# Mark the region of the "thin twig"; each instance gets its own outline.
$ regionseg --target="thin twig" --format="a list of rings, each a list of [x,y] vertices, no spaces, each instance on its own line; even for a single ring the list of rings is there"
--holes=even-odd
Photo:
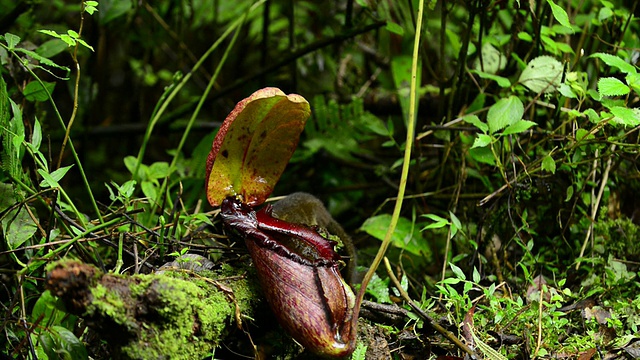
[[[603,175],[598,193],[596,198],[592,205],[591,219],[591,223],[589,227],[580,251],[579,258],[582,258],[586,249],[586,247],[593,231],[594,225],[602,196],[608,180],[610,170],[612,166],[613,153],[615,150],[616,146],[615,144],[611,146],[611,152],[612,154],[607,161],[607,164]],[[579,260],[576,265],[576,270],[578,270],[580,266],[581,262]]]
[[[457,337],[434,321],[431,317],[420,308],[420,306],[411,299],[408,294],[402,287],[392,270],[388,258],[384,258],[385,267],[390,278],[394,285],[400,293],[404,300],[409,304],[416,314],[437,331],[455,344],[459,348],[469,354],[472,358],[476,358],[475,353],[459,339]]]

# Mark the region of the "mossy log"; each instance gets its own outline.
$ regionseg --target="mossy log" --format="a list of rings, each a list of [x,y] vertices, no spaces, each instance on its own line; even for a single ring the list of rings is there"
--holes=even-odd
[[[94,267],[77,261],[60,261],[48,267],[47,288],[63,300],[69,312],[80,316],[109,343],[115,357],[127,359],[199,359],[211,354],[230,331],[241,326],[242,317],[252,317],[259,298],[257,284],[236,269],[224,265],[216,271],[202,270],[168,269],[160,273],[129,276],[103,273]]]

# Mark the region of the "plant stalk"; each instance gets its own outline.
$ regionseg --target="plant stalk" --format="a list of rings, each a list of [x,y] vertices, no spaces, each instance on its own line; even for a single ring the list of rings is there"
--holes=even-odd
[[[412,150],[414,139],[415,126],[417,115],[417,77],[419,54],[419,49],[424,9],[424,0],[419,2],[418,10],[418,14],[412,59],[410,91],[410,102],[407,126],[406,142],[405,147],[401,177],[396,201],[390,224],[384,239],[371,266],[364,277],[358,294],[354,308],[354,322],[353,327],[357,326],[357,319],[361,305],[367,286],[381,262],[390,244],[392,236],[394,232],[399,219],[408,178]]]

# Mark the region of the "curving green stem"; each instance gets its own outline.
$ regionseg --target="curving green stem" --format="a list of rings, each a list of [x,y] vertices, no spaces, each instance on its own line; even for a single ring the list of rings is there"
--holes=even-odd
[[[401,178],[396,201],[390,225],[383,241],[371,266],[363,279],[356,301],[354,308],[354,322],[353,327],[357,326],[357,319],[361,305],[367,286],[382,260],[390,243],[398,221],[402,207],[408,176],[415,129],[417,109],[416,103],[417,91],[417,69],[419,57],[419,48],[424,6],[424,0],[419,2],[418,15],[414,40],[414,46],[412,58],[410,105],[407,126],[406,143]]]

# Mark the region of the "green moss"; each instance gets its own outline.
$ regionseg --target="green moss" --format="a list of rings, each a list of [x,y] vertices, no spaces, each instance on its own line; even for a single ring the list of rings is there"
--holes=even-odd
[[[194,282],[162,275],[141,275],[136,277],[141,281],[131,293],[144,294],[156,293],[160,303],[153,305],[159,317],[146,331],[142,332],[138,340],[129,344],[122,349],[128,357],[140,359],[157,359],[166,356],[173,358],[199,358],[211,352],[218,343],[229,317],[233,315],[232,309],[223,294],[214,289],[208,289]]]
[[[118,324],[125,324],[127,321],[127,316],[124,302],[118,293],[109,290],[100,284],[97,284],[91,291],[93,298],[92,303],[87,306],[87,314],[94,316],[99,314],[102,317],[106,317],[111,319]]]
[[[157,359],[165,357],[175,359],[194,359],[201,358],[212,352],[224,336],[228,326],[235,326],[235,308],[232,297],[238,302],[242,313],[250,316],[255,300],[255,285],[244,278],[239,278],[237,269],[229,268],[222,271],[201,273],[199,278],[184,272],[170,271],[162,275],[140,275],[133,277],[136,281],[130,286],[131,296],[157,300],[153,305],[152,315],[153,321],[144,322],[145,328],[140,331],[138,338],[122,347],[122,351],[128,358],[143,359]],[[218,284],[232,290],[232,294],[222,291],[209,279],[220,279]],[[224,279],[234,276],[229,282]]]

